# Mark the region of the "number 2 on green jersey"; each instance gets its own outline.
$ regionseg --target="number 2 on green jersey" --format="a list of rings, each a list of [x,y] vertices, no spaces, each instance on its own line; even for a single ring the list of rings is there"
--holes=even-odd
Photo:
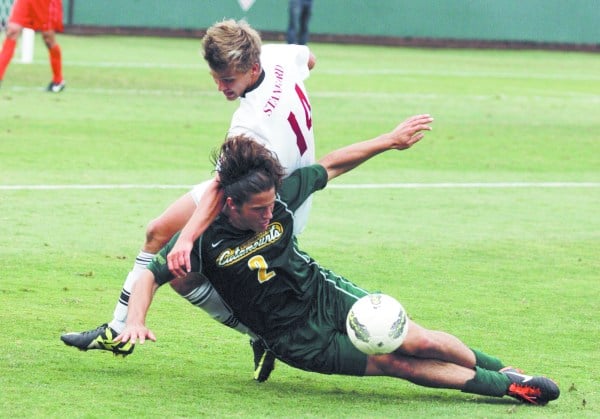
[[[263,283],[269,280],[277,274],[272,271],[268,271],[268,265],[264,257],[260,255],[256,255],[248,260],[248,267],[252,270],[257,270],[257,274],[259,283]]]

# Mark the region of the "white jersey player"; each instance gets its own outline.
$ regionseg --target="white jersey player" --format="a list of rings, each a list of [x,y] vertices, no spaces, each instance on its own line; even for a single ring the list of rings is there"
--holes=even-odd
[[[244,134],[263,144],[277,155],[288,174],[300,167],[315,163],[315,151],[311,107],[304,83],[315,63],[315,58],[306,46],[294,45],[261,45],[259,36],[247,23],[228,20],[216,24],[209,28],[203,41],[204,55],[218,88],[228,100],[240,99],[240,105],[233,116],[227,136]],[[193,241],[207,228],[221,208],[218,181],[213,179],[195,186],[191,191],[174,202],[163,214],[148,225],[145,244],[125,282],[111,322],[90,331],[64,334],[60,337],[66,344],[83,350],[102,349],[124,356],[133,352],[133,346],[114,342],[114,338],[123,330],[127,316],[128,302],[133,286],[149,262],[177,231],[181,230],[179,238],[169,255],[169,267],[176,276],[183,277],[190,270],[189,255]],[[205,278],[187,278],[170,283],[176,291],[217,320],[243,333],[252,333],[237,320],[224,304],[210,283]],[[262,381],[267,380],[275,360],[266,353],[258,341],[253,346],[255,358],[255,379]],[[304,204],[295,214],[298,233],[306,225],[311,201]]]
[[[301,167],[315,163],[315,149],[312,122],[311,106],[303,82],[309,75],[308,61],[310,53],[307,47],[298,45],[267,45],[262,48],[261,61],[264,78],[251,90],[246,92],[240,99],[240,107],[233,115],[229,135],[245,134],[262,143],[276,155],[288,174]],[[306,224],[311,203],[307,201],[296,213],[296,223],[303,229]]]

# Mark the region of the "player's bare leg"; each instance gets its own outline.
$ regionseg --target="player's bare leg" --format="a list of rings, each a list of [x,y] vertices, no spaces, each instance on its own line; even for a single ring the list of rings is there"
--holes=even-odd
[[[430,331],[411,322],[407,336],[402,346],[392,354],[369,356],[365,375],[385,375],[404,379],[416,384],[428,387],[455,389],[470,393],[498,397],[507,395],[532,404],[544,404],[559,397],[560,392],[558,386],[551,380],[544,377],[523,375],[517,370],[510,367],[504,368],[499,371],[482,368],[477,364],[479,358],[486,355],[479,352],[479,356],[457,338],[447,333]]]
[[[154,256],[171,238],[174,234],[182,228],[196,208],[196,203],[188,192],[170,205],[160,216],[149,223],[146,232],[146,240],[143,248],[137,256],[135,262],[124,283],[113,314],[113,320],[89,331],[68,333],[61,335],[61,340],[67,345],[76,347],[81,350],[98,349],[110,351],[117,355],[125,356],[133,352],[134,346],[122,347],[121,343],[114,342],[113,339],[124,329],[127,316],[129,298],[135,284]]]

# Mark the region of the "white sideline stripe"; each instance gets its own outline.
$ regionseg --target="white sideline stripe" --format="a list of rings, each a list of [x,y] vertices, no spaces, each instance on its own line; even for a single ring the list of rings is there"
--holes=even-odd
[[[473,182],[469,183],[453,182],[448,182],[444,183],[392,183],[370,184],[331,184],[326,187],[329,189],[445,189],[478,188],[486,189],[497,188],[596,188],[600,187],[600,182]],[[69,185],[0,185],[0,190],[97,190],[102,189],[106,190],[131,189],[191,189],[193,185],[142,184],[93,184],[91,185],[75,184]]]
[[[454,100],[458,97],[468,100],[479,101],[518,100],[529,102],[534,101],[576,101],[581,103],[600,104],[600,95],[567,92],[561,93],[545,93],[526,96],[522,95],[498,95],[494,94],[486,95],[456,94],[418,93],[386,92],[352,91],[318,91],[311,93],[311,97],[328,99],[339,98],[390,100],[402,99],[409,100],[440,100],[447,99]],[[71,92],[101,95],[149,96],[190,97],[201,97],[205,96],[216,97],[220,94],[215,90],[205,90],[199,89],[179,90],[121,89],[68,87]],[[27,86],[10,86],[5,89],[16,92],[31,91],[44,91],[46,88]]]
[[[600,182],[490,182],[454,183],[402,183],[380,184],[350,184],[328,185],[327,188],[344,189],[439,189],[474,188],[481,188],[485,189],[490,188],[591,188],[600,187]]]
[[[404,70],[396,68],[369,68],[351,69],[321,68],[317,71],[322,74],[332,75],[363,76],[393,75],[404,76],[433,76],[471,78],[509,78],[549,80],[563,80],[596,81],[600,80],[600,76],[592,74],[577,74],[569,73],[541,74],[534,72],[509,72],[487,71],[452,71],[444,70],[444,72],[423,70]],[[144,62],[102,62],[80,61],[65,61],[62,65],[73,67],[110,68],[168,69],[196,70],[208,71],[208,67],[199,56],[197,63],[166,63]],[[37,65],[47,66],[47,60],[40,59],[32,62]]]

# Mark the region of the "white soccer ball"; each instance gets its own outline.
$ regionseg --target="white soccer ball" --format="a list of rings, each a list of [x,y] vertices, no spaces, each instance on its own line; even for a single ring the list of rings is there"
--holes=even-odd
[[[406,336],[408,329],[408,318],[402,305],[393,297],[383,294],[375,293],[361,298],[354,303],[347,316],[346,325],[348,336],[356,348],[362,352],[370,355],[385,354],[393,352],[400,347]]]

